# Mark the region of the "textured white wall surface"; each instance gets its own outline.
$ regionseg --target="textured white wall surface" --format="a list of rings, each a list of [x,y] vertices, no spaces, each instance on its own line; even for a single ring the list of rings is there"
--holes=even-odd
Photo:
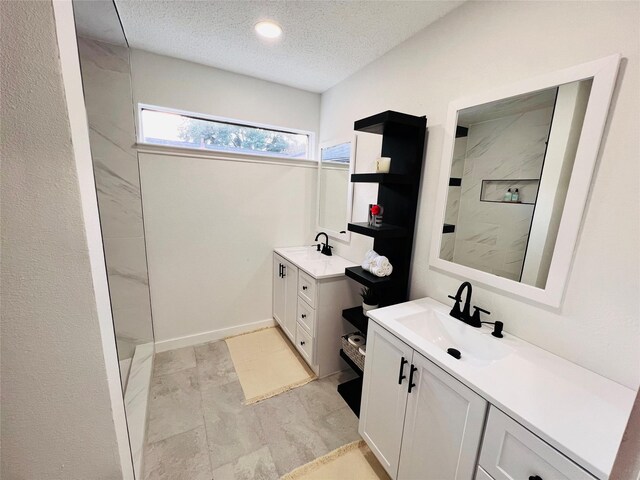
[[[436,190],[442,151],[443,129],[450,101],[521,80],[620,52],[625,57],[619,76],[592,188],[563,303],[560,309],[546,308],[476,286],[473,302],[492,311],[491,319],[504,321],[506,331],[629,387],[638,388],[640,381],[640,248],[639,214],[640,174],[637,158],[640,147],[638,133],[640,129],[638,86],[640,82],[638,29],[640,3],[634,2],[468,2],[322,95],[321,141],[347,134],[352,130],[354,120],[389,109],[428,117],[429,136],[418,213],[410,298],[429,296],[449,304],[448,295],[455,291],[462,280],[428,269]],[[340,244],[336,252],[358,263],[370,242],[354,234],[350,245]],[[354,216],[362,216],[375,194],[357,184]],[[372,158],[360,156],[357,171],[373,171]]]
[[[105,289],[99,291],[92,275],[94,244],[88,244],[89,227],[81,199],[87,191],[79,185],[79,169],[75,159],[64,91],[51,2],[1,2],[0,19],[2,26],[2,187],[2,323],[1,328],[2,454],[1,477],[9,479],[115,479],[124,477],[114,425],[113,399],[108,381],[118,376],[115,349],[111,344],[113,366],[107,366],[100,320],[106,303],[106,278],[102,278]],[[68,9],[67,22],[73,32],[72,16]]]
[[[311,244],[314,236],[317,173],[315,168],[199,158],[178,157],[140,153],[141,176],[151,291],[156,342],[232,328],[272,318],[272,252],[274,247]]]
[[[131,49],[131,60],[134,102],[167,107],[228,118],[316,132],[318,131],[320,114],[320,95],[306,91],[169,57],[154,54],[144,51]]]

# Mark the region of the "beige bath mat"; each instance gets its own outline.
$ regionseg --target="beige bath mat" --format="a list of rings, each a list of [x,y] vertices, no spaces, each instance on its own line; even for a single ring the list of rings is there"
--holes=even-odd
[[[365,480],[389,480],[389,477],[374,455],[363,440],[359,440],[341,447],[283,476],[280,480],[340,480],[344,479]]]
[[[310,382],[316,378],[313,372],[286,338],[282,331],[276,327],[270,327],[249,333],[227,338],[226,342],[236,371],[245,396],[245,403],[249,404],[257,402]]]

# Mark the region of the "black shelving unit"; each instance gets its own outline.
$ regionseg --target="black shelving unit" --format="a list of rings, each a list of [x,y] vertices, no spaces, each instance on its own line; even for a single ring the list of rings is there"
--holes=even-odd
[[[348,230],[356,233],[375,238],[390,238],[405,237],[408,233],[406,228],[399,226],[388,224],[384,224],[378,227],[374,226],[369,226],[367,222],[360,223],[348,223]]]
[[[342,311],[342,317],[354,326],[357,330],[361,332],[366,336],[367,332],[368,322],[368,317],[365,315],[361,306],[348,309]]]
[[[380,300],[380,307],[408,301],[408,285],[413,246],[417,205],[423,165],[427,119],[394,111],[387,111],[355,122],[353,128],[357,131],[382,135],[381,156],[391,157],[390,172],[384,173],[352,174],[351,182],[378,183],[378,192],[377,203],[384,208],[382,227],[373,227],[360,223],[351,223],[347,228],[353,232],[374,238],[373,248],[376,252],[387,257],[393,266],[393,273],[387,277],[378,277],[358,267],[346,268],[345,274],[366,287],[373,288]],[[356,414],[359,415],[362,378],[338,385],[338,391]],[[366,335],[367,318],[363,313],[361,307],[354,307],[343,311],[343,317]]]
[[[359,376],[363,376],[363,372],[357,364],[345,353],[343,349],[340,350],[340,355],[343,359]]]
[[[361,396],[362,392],[363,378],[359,376],[356,378],[338,385],[337,390],[347,404],[355,414],[358,418],[360,413]]]

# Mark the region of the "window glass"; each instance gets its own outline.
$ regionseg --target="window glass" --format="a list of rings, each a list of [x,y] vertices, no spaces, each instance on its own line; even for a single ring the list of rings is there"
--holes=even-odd
[[[309,159],[309,135],[259,127],[246,124],[239,124],[199,118],[183,114],[171,113],[142,108],[140,118],[143,136],[142,141],[150,144],[242,153],[260,154],[290,158]]]

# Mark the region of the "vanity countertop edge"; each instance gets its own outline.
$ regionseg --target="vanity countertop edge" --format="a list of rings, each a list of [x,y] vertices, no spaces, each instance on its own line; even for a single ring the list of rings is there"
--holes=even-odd
[[[468,387],[596,477],[603,480],[608,480],[635,398],[635,391],[512,335],[505,333],[504,338],[494,340],[517,346],[517,353],[480,369],[458,361],[436,345],[421,337],[394,319],[424,311],[425,307],[437,310],[448,315],[449,307],[429,297],[368,311],[369,318],[384,328]],[[483,330],[489,335],[492,328],[485,326]]]
[[[300,246],[298,247],[282,247],[274,248],[274,252],[291,262],[310,276],[317,280],[321,280],[343,276],[345,275],[344,268],[357,266],[357,264],[346,259],[338,255],[327,256],[315,251],[315,247],[311,246]]]

